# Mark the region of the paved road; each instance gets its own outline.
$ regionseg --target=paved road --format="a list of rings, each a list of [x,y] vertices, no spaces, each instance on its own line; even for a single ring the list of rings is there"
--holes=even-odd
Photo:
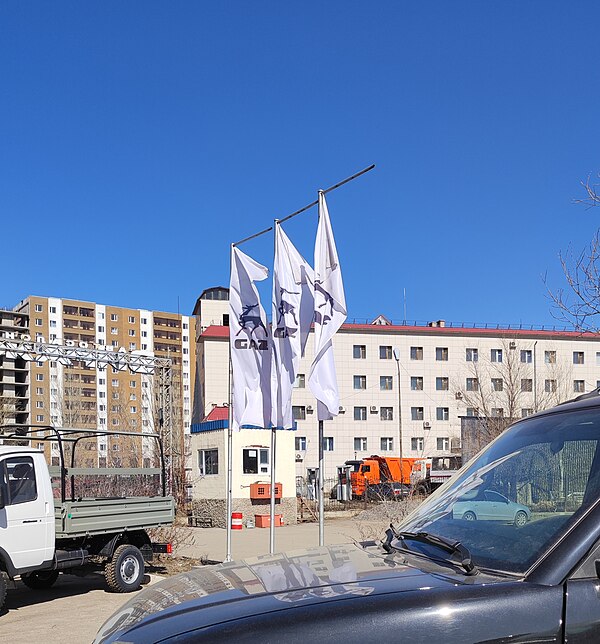
[[[0,641],[15,644],[80,644],[92,642],[99,627],[113,612],[133,596],[109,593],[105,590],[103,577],[99,575],[82,578],[69,575],[61,575],[53,587],[45,591],[32,591],[18,581],[16,588],[10,588],[4,609],[0,613]],[[181,554],[197,558],[206,557],[213,560],[221,560],[225,557],[226,531],[215,528],[209,529],[195,528],[191,530],[194,544],[183,549]],[[290,550],[318,545],[318,524],[301,524],[296,526],[284,526],[276,529],[275,538],[276,551]],[[269,553],[269,530],[254,528],[234,532],[232,542],[232,553],[234,560]],[[325,527],[325,540],[327,544],[341,543],[370,537],[372,527],[351,519],[327,520]],[[160,578],[153,575],[150,584]]]

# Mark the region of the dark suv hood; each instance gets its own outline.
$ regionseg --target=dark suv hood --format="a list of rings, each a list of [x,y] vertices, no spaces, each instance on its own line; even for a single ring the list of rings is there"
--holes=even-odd
[[[432,565],[430,571],[407,564],[400,553],[387,554],[378,547],[364,548],[357,544],[345,544],[322,548],[308,549],[199,568],[164,580],[145,589],[113,615],[98,632],[96,643],[120,640],[131,642],[156,641],[156,632],[160,630],[161,640],[186,631],[220,623],[224,620],[280,610],[299,603],[320,603],[347,598],[390,592],[425,591],[446,586],[483,583],[482,577],[466,577],[459,572]],[[154,636],[145,640],[151,631]],[[487,583],[493,580],[486,576]]]

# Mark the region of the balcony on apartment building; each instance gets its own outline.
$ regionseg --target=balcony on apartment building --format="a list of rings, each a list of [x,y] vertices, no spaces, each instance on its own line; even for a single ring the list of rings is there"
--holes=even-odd
[[[160,318],[155,316],[153,321],[155,327],[159,327],[182,328],[179,320],[172,319],[168,318]]]
[[[94,308],[71,306],[73,305],[63,305],[63,315],[78,316],[83,317],[94,318]]]

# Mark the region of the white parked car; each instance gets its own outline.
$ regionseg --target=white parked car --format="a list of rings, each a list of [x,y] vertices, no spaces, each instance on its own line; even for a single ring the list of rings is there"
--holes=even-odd
[[[473,521],[477,520],[490,521],[497,521],[505,523],[512,523],[518,527],[525,525],[531,519],[531,513],[527,506],[511,501],[503,495],[493,490],[484,490],[481,496],[468,499],[466,495],[456,502],[453,507],[453,518]]]

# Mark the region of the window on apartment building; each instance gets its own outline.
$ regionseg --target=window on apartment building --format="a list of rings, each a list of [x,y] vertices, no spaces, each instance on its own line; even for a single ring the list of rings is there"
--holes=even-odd
[[[111,321],[118,321],[118,315],[114,313],[110,316]]]
[[[39,395],[43,395],[43,387],[36,387],[36,394]]]
[[[379,346],[379,355],[380,359],[392,359],[393,352],[392,351],[392,346],[388,346],[387,345],[383,346]]]
[[[439,421],[448,421],[449,419],[449,408],[447,407],[437,407],[436,410],[436,419]]]
[[[501,363],[503,360],[503,350],[501,349],[491,349],[491,362],[496,363]]]
[[[410,350],[410,359],[413,360],[423,360],[423,347],[411,347]]]
[[[545,392],[549,393],[553,393],[556,392],[557,388],[557,381],[553,379],[546,379],[545,382]]]
[[[422,407],[411,407],[411,419],[414,421],[423,420],[424,416],[424,408]]]
[[[466,378],[466,390],[469,391],[479,391],[479,383],[477,378]]]
[[[501,378],[491,378],[491,383],[493,391],[498,392],[504,391],[503,390],[503,379]]]
[[[491,411],[491,416],[497,418],[505,417],[504,416],[504,412],[503,408],[492,408]]]
[[[436,444],[438,452],[439,451],[445,451],[445,452],[449,451],[450,447],[450,439],[447,437],[438,437],[436,440]]]
[[[292,406],[292,416],[294,420],[306,420],[306,407],[304,406]]]
[[[573,364],[577,364],[580,365],[584,364],[584,352],[580,351],[574,351],[573,354]]]
[[[101,325],[98,325],[97,330],[100,333],[104,333],[105,331],[105,327]]]
[[[323,440],[323,451],[334,451],[334,438],[332,437],[324,437]]]
[[[118,387],[119,385],[119,380],[117,379],[112,379],[111,384],[114,387]]]
[[[57,326],[57,322],[54,320],[50,320],[49,323],[50,328],[56,328]]]
[[[147,324],[147,318],[143,317],[140,320],[141,324]]]
[[[523,363],[532,363],[532,350],[521,350],[520,353],[520,362]]]
[[[381,437],[380,440],[380,448],[382,452],[390,452],[394,450],[394,442],[393,437]]]
[[[142,350],[146,350],[148,349],[148,345],[146,344],[142,344],[141,347]]]
[[[135,342],[131,342],[130,344],[129,342],[129,350],[132,351],[136,349],[136,344]]]
[[[38,373],[37,375],[36,373],[36,381],[43,381],[44,379],[44,374],[42,374]]]
[[[521,391],[524,392],[532,392],[533,386],[533,380],[531,379],[521,379]]]
[[[135,317],[133,316],[128,316],[128,322],[133,324],[134,322],[135,324]]]
[[[198,450],[198,462],[199,472],[200,476],[215,475],[219,474],[218,467],[218,449]]]
[[[39,400],[37,401],[36,402],[36,408],[44,408],[44,401]]]
[[[366,359],[366,346],[364,345],[354,345],[353,348],[353,358],[358,359]]]
[[[367,438],[365,437],[355,437],[354,440],[354,451],[366,451],[367,449]]]
[[[478,349],[476,348],[466,348],[466,361],[473,362],[477,362],[478,360]]]
[[[353,380],[353,388],[356,390],[365,390],[366,388],[366,376],[362,375],[354,375]]]
[[[128,335],[131,336],[135,336],[135,329],[129,329],[128,331]]]
[[[573,383],[573,388],[574,392],[578,393],[582,393],[585,392],[585,384],[584,380],[574,380]]]
[[[182,336],[182,341],[184,342],[188,342],[189,340],[189,336],[185,335]]]
[[[104,378],[99,378],[98,380],[98,384],[101,385],[105,385],[106,383],[106,379]]]
[[[533,414],[534,412],[533,408],[522,408],[521,411],[521,417],[524,418]]]
[[[135,406],[130,406],[130,413],[137,413],[137,407]]]
[[[411,437],[411,450],[414,451],[422,452],[424,448],[424,437]]]
[[[393,389],[393,376],[380,376],[380,390],[385,391],[389,391]]]
[[[385,421],[389,421],[393,420],[393,407],[381,407],[380,410],[380,420]]]
[[[436,377],[436,390],[439,391],[447,391],[449,388],[449,381],[448,377]]]
[[[53,333],[52,333],[50,334],[49,335],[49,339],[51,342],[57,339],[57,335]]]
[[[304,389],[305,387],[305,374],[297,374],[296,379],[294,383],[294,388],[300,388]]]
[[[306,451],[307,447],[307,440],[305,436],[296,436],[295,439],[295,450],[298,451]]]
[[[111,334],[113,335],[117,335],[118,333],[118,328],[114,327],[111,327]]]
[[[469,417],[476,417],[479,415],[479,411],[477,407],[467,407],[466,412],[466,416]]]
[[[436,350],[436,361],[448,361],[448,348],[442,347],[437,347]]]
[[[246,474],[267,474],[269,471],[269,449],[252,447],[253,448],[245,448],[242,450],[243,454],[243,472]]]
[[[106,392],[104,392],[100,391],[99,393],[98,391],[98,397],[101,398],[106,398]]]
[[[49,308],[49,312],[55,314],[56,314],[57,310],[56,307],[52,306],[50,307]]]
[[[358,406],[354,407],[354,420],[361,421],[365,421],[367,418],[367,408],[364,406]]]
[[[36,422],[44,422],[44,415],[38,414],[40,415],[36,415]]]
[[[556,351],[551,350],[549,351],[545,351],[544,357],[546,365],[547,364],[555,364],[556,362]]]
[[[182,328],[184,329],[188,329],[189,327],[188,323],[184,323],[186,322],[182,323]]]
[[[35,307],[35,311],[38,312],[42,312],[43,310],[43,306],[40,304],[36,304]]]
[[[131,388],[136,388],[136,381],[134,380],[130,380],[129,384]]]
[[[417,376],[412,376],[411,379],[411,390],[415,391],[419,391],[423,390],[423,377]]]
[[[116,400],[120,398],[119,392],[113,392],[111,397]]]
[[[141,337],[145,337],[144,338],[148,337],[148,335],[147,331],[141,331]]]
[[[36,318],[35,321],[35,325],[38,326],[42,326],[43,322],[42,319]]]

